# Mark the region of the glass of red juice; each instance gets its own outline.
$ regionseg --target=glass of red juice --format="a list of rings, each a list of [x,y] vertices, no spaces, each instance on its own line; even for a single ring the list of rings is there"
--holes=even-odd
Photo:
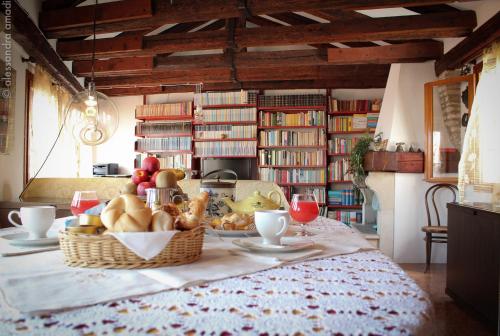
[[[75,191],[70,208],[73,215],[77,216],[87,210],[99,204],[100,202],[95,191]]]
[[[305,224],[309,223],[317,218],[319,214],[319,208],[314,194],[293,194],[289,210],[290,215],[292,219],[301,224],[301,231],[298,232],[297,235],[304,236],[309,235],[305,229]]]

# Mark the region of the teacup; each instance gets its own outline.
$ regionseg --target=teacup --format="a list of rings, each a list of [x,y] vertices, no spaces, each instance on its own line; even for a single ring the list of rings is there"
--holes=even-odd
[[[290,222],[290,217],[288,211],[284,210],[261,210],[255,212],[255,222],[257,230],[263,239],[263,244],[276,245],[281,245],[281,238],[285,233],[287,229]]]
[[[19,212],[15,210],[8,213],[8,218],[9,222],[15,226],[24,228],[28,231],[29,235],[28,239],[38,239],[47,237],[47,232],[55,220],[55,216],[56,210],[54,206],[33,206],[31,207],[21,207]],[[15,213],[21,220],[22,225],[14,221],[12,217]]]

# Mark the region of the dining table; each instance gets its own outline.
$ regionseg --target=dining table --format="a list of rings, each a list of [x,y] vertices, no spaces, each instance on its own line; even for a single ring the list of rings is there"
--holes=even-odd
[[[412,335],[431,335],[434,316],[431,302],[428,296],[396,263],[376,249],[364,247],[352,253],[341,253],[325,257],[320,255],[273,264],[261,271],[254,271],[251,264],[251,252],[245,254],[248,271],[236,276],[211,276],[210,280],[187,283],[177,288],[156,288],[149,293],[136,295],[134,290],[121,297],[92,304],[83,304],[63,309],[46,309],[35,311],[20,308],[8,293],[29,274],[18,275],[15,268],[17,264],[36,269],[62,260],[62,252],[58,250],[11,257],[0,257],[0,335],[206,335]],[[349,237],[360,238],[361,234],[356,230],[340,222],[320,216],[308,226],[312,232],[327,232],[332,238],[322,244],[340,244]],[[19,301],[29,302],[34,292],[33,300],[43,300],[42,278],[31,277],[25,292],[19,291]],[[91,285],[100,275],[105,276],[111,270],[95,270],[87,281],[76,280],[70,285],[74,286],[75,300],[93,290]],[[232,237],[220,237],[206,236],[204,248],[223,240],[227,249],[242,250],[231,243]],[[19,228],[0,229],[0,236],[14,232]],[[78,272],[83,270],[69,268],[61,263],[59,270]],[[117,281],[131,273],[118,273]],[[257,253],[254,258],[266,258],[265,254]],[[193,270],[198,266],[196,262],[188,266]],[[141,282],[137,282],[133,288],[141,288]]]

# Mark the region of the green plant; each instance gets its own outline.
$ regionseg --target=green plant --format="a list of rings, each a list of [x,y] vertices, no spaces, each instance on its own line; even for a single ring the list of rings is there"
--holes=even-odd
[[[366,174],[363,167],[364,157],[370,149],[370,146],[375,139],[370,136],[362,136],[357,142],[351,152],[348,173],[352,174],[354,184],[358,187],[365,187],[365,182]],[[375,137],[381,136],[381,133]]]

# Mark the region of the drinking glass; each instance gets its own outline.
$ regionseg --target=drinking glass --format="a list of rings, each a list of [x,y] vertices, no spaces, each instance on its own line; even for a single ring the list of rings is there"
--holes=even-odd
[[[319,208],[314,194],[293,194],[291,202],[289,211],[290,215],[296,222],[300,223],[301,231],[297,232],[297,235],[304,236],[309,235],[305,229],[305,224],[309,223],[317,218],[319,214]]]
[[[75,191],[70,208],[73,215],[77,216],[87,210],[99,204],[100,202],[95,191]]]

